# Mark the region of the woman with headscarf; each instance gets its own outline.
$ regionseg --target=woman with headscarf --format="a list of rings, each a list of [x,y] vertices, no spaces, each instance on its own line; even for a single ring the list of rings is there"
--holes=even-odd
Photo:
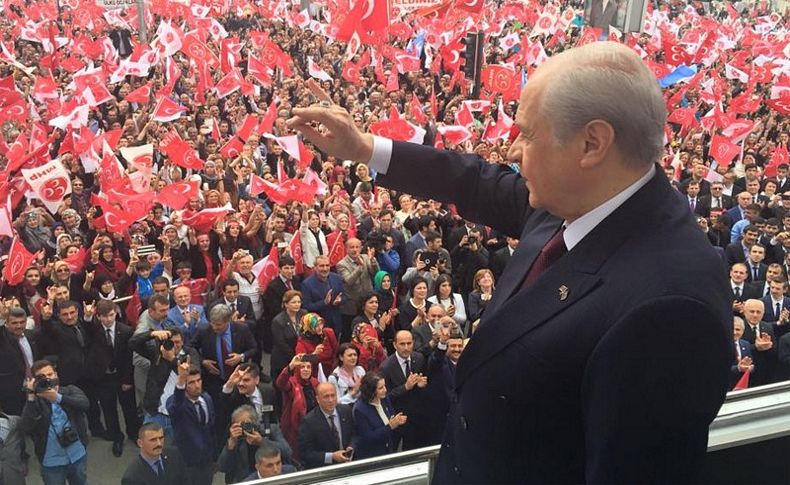
[[[98,249],[98,254],[91,254],[91,261],[86,267],[87,272],[94,271],[94,281],[98,281],[100,277],[106,277],[113,283],[117,283],[126,273],[127,266],[116,254],[112,246],[108,245],[101,245]]]
[[[85,241],[85,230],[81,227],[82,218],[76,210],[70,208],[64,210],[61,215],[61,218],[64,224],[67,233],[69,233],[72,237],[79,236]]]
[[[46,286],[62,285],[69,288],[69,293],[71,301],[79,302],[83,301],[85,277],[83,273],[73,273],[68,263],[64,261],[55,261],[53,265],[52,270],[49,277],[51,283]]]
[[[90,294],[90,300],[97,302],[104,300],[109,301],[113,301],[121,296],[120,291],[117,291],[117,286],[111,278],[106,275],[100,275],[95,278]],[[120,305],[116,303],[115,308],[117,318],[121,320],[125,320],[125,315]]]
[[[297,354],[276,378],[275,385],[282,394],[282,413],[280,419],[280,428],[294,453],[294,459],[299,459],[298,432],[299,425],[306,414],[317,405],[315,389],[319,382],[313,375],[313,367],[311,363],[303,359],[304,354]]]
[[[358,351],[358,364],[368,372],[377,370],[382,363],[386,359],[386,354],[378,336],[377,330],[374,326],[367,322],[359,322],[353,327],[351,343],[355,346]]]
[[[29,252],[34,253],[44,249],[50,256],[54,253],[55,247],[52,243],[51,238],[52,234],[49,228],[42,225],[42,215],[34,210],[23,214],[20,218],[23,224],[17,228],[22,243]]]
[[[315,313],[308,313],[301,317],[299,334],[295,349],[296,354],[305,354],[312,357],[317,364],[313,369],[313,375],[318,376],[318,365],[319,363],[325,375],[335,368],[335,358],[338,346],[338,341],[332,328],[324,328],[324,319]]]
[[[379,271],[374,277],[374,290],[379,297],[378,308],[382,312],[387,311],[392,317],[390,324],[385,326],[384,330],[379,330],[378,335],[388,354],[391,354],[394,350],[393,344],[395,331],[392,323],[399,313],[398,305],[399,306],[397,290],[392,286],[392,276],[385,271]]]

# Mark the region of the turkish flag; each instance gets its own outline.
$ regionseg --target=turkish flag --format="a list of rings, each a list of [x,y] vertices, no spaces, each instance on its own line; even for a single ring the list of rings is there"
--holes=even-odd
[[[234,136],[220,149],[220,153],[222,156],[232,160],[236,158],[240,153],[243,147],[243,144],[239,138]]]
[[[188,216],[184,217],[184,224],[194,228],[196,232],[201,233],[209,232],[217,220],[225,216],[230,210],[224,207],[220,207],[218,208],[214,208],[204,209]]]
[[[138,220],[146,216],[148,212],[145,212],[134,214],[127,210],[117,208],[106,203],[102,208],[107,229],[111,232],[122,234],[126,232],[129,226]]]
[[[268,285],[279,273],[279,260],[276,246],[272,246],[269,254],[254,265],[252,269],[252,272],[257,275],[259,287],[264,293]]]
[[[173,121],[179,118],[185,110],[185,108],[168,97],[163,95],[156,105],[154,109],[152,118],[154,121],[165,122]]]
[[[237,131],[237,136],[243,140],[246,141],[253,132],[253,131],[258,125],[258,120],[256,115],[252,114],[248,114],[245,118],[241,126]]]
[[[238,69],[234,69],[215,85],[217,96],[221,99],[238,90],[242,87],[243,79],[239,70]]]
[[[484,4],[484,0],[457,0],[454,6],[461,10],[465,10],[474,13],[479,13],[482,11]]]
[[[410,105],[410,111],[412,116],[417,123],[421,125],[425,125],[428,121],[424,113],[421,105],[415,93],[413,93]]]
[[[718,162],[719,166],[729,166],[734,158],[739,154],[741,150],[739,146],[731,142],[724,137],[720,136],[714,134],[712,138],[709,153],[712,158]]]
[[[149,103],[152,90],[150,82],[138,88],[127,94],[127,96],[123,99],[128,102],[141,103]]]
[[[247,60],[247,66],[248,73],[252,75],[262,86],[270,86],[272,83],[271,71],[272,73],[273,69],[267,66],[262,62],[252,55]]]
[[[734,391],[748,389],[749,385],[750,372],[747,370],[736,383],[732,390]]]
[[[786,96],[774,99],[766,100],[766,104],[771,108],[775,110],[781,114],[786,116],[790,116],[790,96]]]
[[[437,129],[447,141],[455,145],[458,145],[472,138],[472,134],[465,125],[455,125],[453,126],[439,126]]]
[[[258,176],[253,173],[251,175],[249,187],[249,193],[251,197],[255,197],[266,190],[265,182],[262,178]]]
[[[35,260],[36,256],[28,251],[21,242],[18,237],[15,237],[12,243],[7,260],[3,269],[2,274],[3,278],[8,284],[12,286],[20,284],[24,279],[25,273]]]
[[[775,177],[776,175],[778,166],[782,164],[786,164],[790,163],[790,155],[786,146],[780,145],[775,149],[771,155],[770,162],[765,168],[764,173],[765,177]]]
[[[200,159],[194,149],[186,142],[179,138],[169,143],[164,151],[172,162],[177,165],[185,168],[199,170],[203,168],[204,161]]]
[[[338,262],[344,258],[346,254],[345,249],[345,241],[340,232],[339,231],[335,231],[327,237],[328,243],[330,238],[334,239],[329,246],[329,253],[330,265],[334,267]]]
[[[189,200],[199,195],[199,182],[195,181],[190,181],[166,185],[156,196],[156,201],[175,210],[181,210],[186,206]]]
[[[259,135],[271,132],[278,115],[276,104],[273,98],[266,111],[265,115],[262,117],[256,130]]]
[[[457,125],[468,127],[474,124],[475,119],[470,108],[468,104],[462,103],[461,109],[456,112],[455,120]]]
[[[303,274],[304,272],[303,251],[302,253],[301,238],[300,231],[297,230],[290,242],[289,247],[290,254],[294,261],[295,265],[295,270],[294,270],[296,274]]]
[[[358,65],[352,62],[346,62],[343,67],[341,75],[343,79],[355,85],[359,85],[361,82],[361,77],[360,70]]]

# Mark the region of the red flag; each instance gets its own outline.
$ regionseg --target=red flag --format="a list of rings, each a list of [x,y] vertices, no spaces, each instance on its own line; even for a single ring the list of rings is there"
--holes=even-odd
[[[154,121],[165,122],[174,121],[180,117],[185,108],[168,97],[163,96],[158,102],[154,109],[152,118]]]
[[[7,260],[3,269],[2,274],[3,278],[8,284],[12,286],[20,284],[24,279],[25,273],[37,257],[28,251],[21,242],[18,237],[15,237],[12,243]]]
[[[152,91],[150,82],[148,83],[128,93],[124,100],[128,102],[143,103],[147,103],[150,101],[151,91]]]
[[[743,390],[748,388],[749,386],[749,381],[750,371],[746,370],[741,377],[735,385],[733,389],[734,390]]]
[[[223,207],[215,208],[204,209],[191,215],[184,217],[184,224],[194,228],[198,233],[203,232],[208,232],[217,220],[225,216],[229,210]]]
[[[329,236],[335,235],[329,249],[329,257],[331,266],[336,266],[339,261],[345,257],[345,243],[344,239],[339,232],[334,233]]]
[[[496,93],[506,93],[514,89],[514,70],[508,67],[499,65],[490,65],[484,67],[481,72],[481,78],[483,86],[489,91]]]
[[[180,139],[178,139],[168,144],[167,148],[163,150],[174,164],[185,168],[198,170],[203,169],[204,161],[199,158],[195,150],[186,142]]]
[[[790,96],[785,96],[778,98],[774,99],[766,100],[766,104],[773,109],[782,114],[786,116],[790,116]]]
[[[180,210],[184,208],[190,199],[198,196],[199,192],[199,183],[196,181],[183,182],[167,185],[156,197],[156,201],[175,210]]]
[[[260,134],[268,133],[272,131],[274,124],[277,118],[277,108],[274,99],[273,99],[267,109],[265,115],[261,119],[256,131]]]
[[[414,92],[411,101],[411,114],[417,123],[421,125],[425,125],[428,121],[424,113],[421,105],[415,93]]]
[[[252,173],[249,186],[249,193],[251,197],[257,197],[258,195],[266,190],[265,181],[260,177]]]
[[[474,13],[479,13],[483,10],[484,2],[483,0],[464,0],[455,2],[455,7],[461,10],[465,10]]]
[[[253,266],[253,273],[257,274],[258,282],[262,292],[265,292],[268,285],[279,273],[279,264],[277,250],[276,246],[272,246],[269,254]]]
[[[129,302],[128,303],[125,310],[126,319],[128,323],[133,329],[136,328],[137,323],[142,309],[142,305],[140,297],[138,291],[134,291]]]
[[[300,231],[297,230],[290,242],[289,246],[290,254],[294,261],[295,265],[295,274],[304,274],[304,268],[303,255],[302,251]]]
[[[781,164],[786,164],[790,163],[790,155],[786,146],[780,145],[772,152],[769,164],[765,167],[764,172],[765,177],[775,177],[777,172],[778,166]]]
[[[253,132],[253,130],[258,126],[258,120],[256,115],[252,114],[248,114],[245,118],[241,126],[236,133],[242,140],[246,141]]]
[[[718,162],[719,166],[729,166],[734,158],[739,154],[741,150],[739,146],[731,142],[724,137],[720,136],[714,134],[711,141],[710,150],[710,156],[712,157]]]
[[[106,225],[108,230],[112,232],[121,234],[125,233],[129,226],[138,220],[147,215],[147,212],[136,214],[132,214],[127,211],[105,204],[102,208],[104,215]]]
[[[220,149],[220,153],[222,156],[232,160],[236,158],[240,153],[243,147],[243,144],[239,138],[234,136]]]

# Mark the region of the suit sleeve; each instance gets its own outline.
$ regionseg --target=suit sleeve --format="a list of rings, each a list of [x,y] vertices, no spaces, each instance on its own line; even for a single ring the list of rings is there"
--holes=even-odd
[[[592,483],[693,482],[706,453],[709,424],[715,417],[728,389],[728,378],[734,352],[731,343],[731,332],[721,317],[700,301],[678,296],[666,296],[643,304],[611,327],[599,342],[589,358],[582,383],[582,408],[586,439],[586,480]]]
[[[318,438],[311,419],[303,419],[299,426],[298,433],[298,441],[300,453],[305,462],[306,466],[310,468],[317,467],[324,465],[324,461],[326,452],[319,450]]]
[[[533,210],[528,203],[528,192],[523,178],[505,166],[487,164],[476,155],[462,154],[404,142],[393,142],[391,162],[386,175],[379,175],[378,180],[383,186],[419,196],[428,197],[449,203],[454,203],[463,217],[492,227],[504,234],[514,237],[520,236],[523,223]]]
[[[392,429],[387,425],[383,424],[377,413],[374,419],[378,422],[373,422],[369,413],[364,411],[363,406],[355,406],[353,412],[355,427],[355,436],[356,442],[359,447],[364,449],[373,447],[377,443],[391,439]]]

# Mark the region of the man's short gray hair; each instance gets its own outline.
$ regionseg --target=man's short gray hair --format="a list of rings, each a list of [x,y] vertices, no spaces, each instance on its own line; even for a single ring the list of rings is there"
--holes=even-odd
[[[253,406],[249,405],[241,405],[234,410],[231,416],[231,421],[235,423],[243,415],[248,415],[251,417],[251,421],[256,424],[260,422],[260,418],[256,410]]]
[[[634,51],[616,42],[596,42],[564,52],[551,60],[559,64],[567,55],[572,64],[546,84],[539,110],[544,117],[553,121],[554,139],[559,144],[564,143],[592,120],[604,120],[613,127],[615,134],[615,143],[631,166],[642,166],[656,162],[660,158],[664,145],[664,132],[667,114],[660,88],[654,76]]]
[[[8,318],[22,318],[26,319],[27,318],[27,314],[25,310],[23,308],[19,307],[13,307],[9,309]]]
[[[232,313],[230,309],[227,305],[223,304],[218,304],[211,308],[209,315],[209,319],[211,322],[220,321],[225,322],[230,321]]]

